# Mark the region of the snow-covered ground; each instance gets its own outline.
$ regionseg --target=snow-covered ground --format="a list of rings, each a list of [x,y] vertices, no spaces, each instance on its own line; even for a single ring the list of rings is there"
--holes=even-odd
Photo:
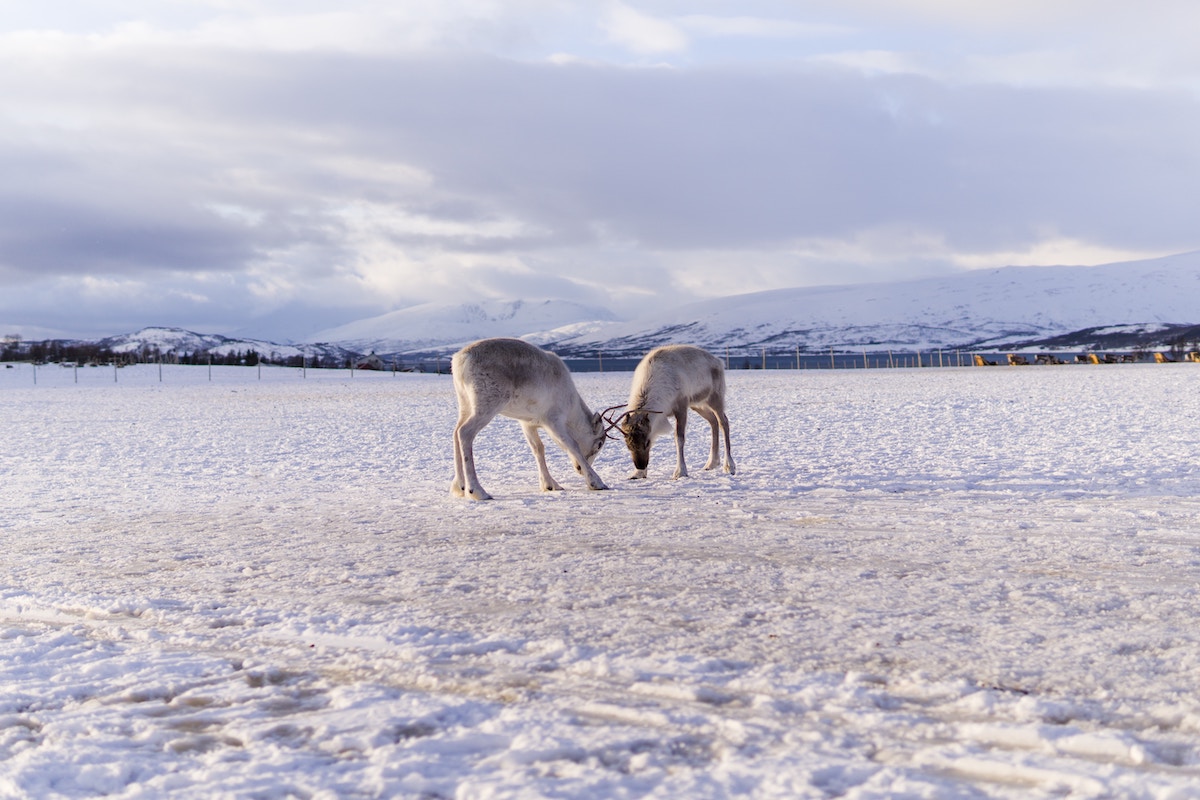
[[[1200,789],[1200,366],[1184,364],[729,373],[736,476],[702,471],[707,432],[693,419],[689,479],[670,481],[671,442],[657,443],[649,481],[628,482],[629,458],[615,442],[595,462],[612,491],[588,492],[552,443],[550,467],[567,491],[540,494],[533,460],[515,422],[498,419],[477,440],[481,479],[497,500],[477,504],[449,497],[454,401],[449,377],[262,369],[185,367],[106,369],[0,369],[0,797],[719,797],[1197,797]],[[623,400],[629,374],[578,375],[581,394],[597,408]]]

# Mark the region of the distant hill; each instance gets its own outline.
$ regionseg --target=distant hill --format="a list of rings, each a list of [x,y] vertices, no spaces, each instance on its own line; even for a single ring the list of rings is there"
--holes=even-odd
[[[133,333],[107,337],[95,343],[118,354],[141,354],[152,353],[176,355],[210,353],[215,357],[243,354],[252,351],[269,360],[279,362],[298,357],[318,358],[341,364],[356,354],[337,345],[320,345],[308,344],[298,345],[280,344],[263,340],[232,338],[217,334],[201,334],[174,327],[147,327]]]
[[[573,334],[580,335],[616,318],[609,310],[562,300],[513,300],[454,304],[448,303],[429,303],[403,309],[319,332],[312,337],[312,341],[332,342],[361,353],[372,352],[383,354],[432,352],[455,349],[476,339],[498,336],[525,337],[537,341],[549,331],[558,330],[560,335]]]
[[[1090,267],[1007,267],[911,281],[773,290],[688,304],[629,321],[616,321],[610,312],[563,301],[518,301],[469,304],[425,304],[324,331],[315,337],[356,351],[406,355],[452,351],[468,341],[489,336],[519,336],[567,355],[639,355],[657,344],[686,341],[715,349],[756,350],[763,348],[818,351],[969,349],[978,350],[1163,346],[1200,323],[1200,252],[1171,257]]]
[[[333,342],[361,353],[395,354],[422,353],[444,350],[455,350],[476,339],[494,336],[527,336],[537,339],[540,332],[554,330],[579,332],[576,326],[585,320],[591,327],[617,319],[608,309],[582,305],[566,300],[495,300],[480,302],[456,303],[425,303],[316,333],[311,340],[315,342]]]
[[[250,350],[277,361],[301,355],[341,360],[370,353],[403,361],[450,352],[475,339],[496,336],[521,337],[567,356],[592,357],[598,352],[611,356],[639,357],[656,344],[688,341],[718,351],[800,350],[809,352],[958,349],[983,351],[1165,348],[1181,341],[1200,341],[1200,251],[1170,257],[1089,267],[1007,267],[912,281],[785,289],[733,296],[684,305],[630,321],[618,321],[609,310],[553,299],[420,305],[321,331],[311,337],[312,344],[287,344],[190,332],[175,328],[150,328],[98,342],[118,353],[150,348],[163,353],[211,352],[217,356]]]
[[[686,341],[716,349],[797,348],[813,351],[908,350],[954,349],[999,350],[1046,347],[1124,347],[1165,345],[1175,336],[1195,336],[1194,326],[1200,323],[1200,252],[1164,258],[1091,267],[1011,267],[912,281],[843,286],[786,289],[735,296],[686,305],[641,319],[579,331],[567,328],[541,336],[559,352],[636,354],[665,341]]]

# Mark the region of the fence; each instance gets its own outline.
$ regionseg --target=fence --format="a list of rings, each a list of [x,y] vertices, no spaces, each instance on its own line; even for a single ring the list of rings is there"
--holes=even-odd
[[[69,362],[42,364],[27,362],[4,362],[0,371],[0,386],[116,383],[211,382],[215,376],[222,380],[283,380],[294,379],[341,380],[406,373],[449,374],[449,357],[432,357],[414,361],[386,360],[374,367],[320,368],[275,365],[262,363],[252,366],[219,364],[191,365],[157,362],[137,364],[81,365]],[[1174,360],[1164,357],[1156,359],[1154,353],[1110,353],[1106,354],[1046,353],[1026,362],[1024,358],[1010,359],[1008,353],[982,353],[953,350],[863,352],[858,354],[831,352],[824,354],[802,351],[784,351],[765,349],[731,351],[718,352],[728,370],[813,370],[941,368],[1020,363],[1151,363]],[[563,358],[572,372],[632,372],[640,361],[638,357],[608,357],[599,352],[592,358],[569,356]]]
[[[292,367],[264,364],[252,366],[215,364],[207,365],[191,365],[160,362],[124,365],[117,364],[83,365],[68,362],[39,364],[28,362],[6,362],[0,365],[0,387],[88,385],[115,384],[145,385],[158,383],[175,384],[194,384],[208,382],[290,381],[301,380],[329,381],[378,379],[408,372],[448,373],[448,360],[434,360],[411,365],[406,369],[382,369]]]
[[[722,359],[727,370],[875,369],[968,367],[974,365],[976,353],[959,350],[898,351],[892,350],[854,353],[838,352],[817,353],[810,351],[761,348],[755,350],[742,349],[712,352]],[[573,372],[632,371],[641,359],[634,357],[611,357],[598,352],[594,357],[563,357]],[[1008,363],[1006,353],[984,353],[985,360],[1002,364]],[[1074,360],[1074,353],[1057,355],[1060,360],[1067,362]]]

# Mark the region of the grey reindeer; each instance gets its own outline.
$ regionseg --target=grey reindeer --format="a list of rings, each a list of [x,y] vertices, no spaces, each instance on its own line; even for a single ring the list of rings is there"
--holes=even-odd
[[[668,345],[651,350],[636,367],[626,411],[614,421],[620,427],[636,468],[630,479],[645,478],[652,444],[655,439],[671,431],[668,416],[675,420],[677,463],[673,478],[688,476],[684,455],[686,421],[689,408],[709,422],[713,433],[710,455],[704,469],[711,470],[720,464],[720,443],[719,432],[723,433],[726,458],[723,471],[733,475],[736,469],[730,448],[729,424],[725,411],[725,381],[723,365],[719,359],[702,349],[691,345]]]
[[[557,355],[518,339],[494,338],[477,341],[463,348],[452,357],[451,366],[460,415],[454,431],[455,474],[451,488],[451,495],[479,500],[492,499],[480,484],[476,471],[473,444],[476,435],[498,414],[519,420],[537,462],[541,490],[563,490],[547,470],[544,446],[537,429],[545,428],[551,437],[569,456],[577,472],[585,478],[588,488],[600,491],[608,488],[590,465],[606,440],[607,429],[601,412],[593,413],[579,395],[567,367]]]

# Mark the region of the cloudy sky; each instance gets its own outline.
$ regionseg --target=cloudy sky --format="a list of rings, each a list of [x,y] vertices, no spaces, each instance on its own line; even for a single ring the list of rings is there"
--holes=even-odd
[[[323,327],[431,300],[558,297],[606,307],[624,317],[700,298],[782,287],[898,279],[1012,264],[1097,264],[1199,249],[1200,6],[1190,0],[1004,0],[741,0],[735,2],[484,0],[310,2],[306,0],[0,0],[0,334],[102,336],[155,325],[300,338]]]

